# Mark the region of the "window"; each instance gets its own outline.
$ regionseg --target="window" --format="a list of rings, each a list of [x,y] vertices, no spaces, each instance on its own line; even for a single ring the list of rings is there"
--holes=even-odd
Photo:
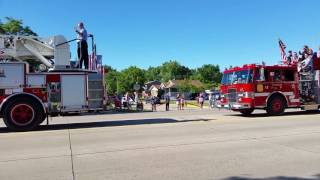
[[[264,68],[258,68],[260,69],[256,69],[256,80],[259,81],[268,81],[269,77],[268,79],[268,70],[267,70]]]
[[[283,72],[284,78],[284,80],[287,81],[294,81],[295,79],[295,72],[292,70],[286,70]]]
[[[253,71],[251,70],[240,70],[242,71],[237,71],[226,74],[224,74],[222,80],[221,84],[225,85],[236,84],[243,84],[252,82],[252,77]]]
[[[287,81],[294,81],[295,79],[295,74],[294,70],[272,70],[274,71],[270,71],[269,74],[270,80],[271,78],[274,82]]]
[[[272,73],[274,73],[273,80],[276,81],[282,81],[281,72],[280,70],[276,70]]]

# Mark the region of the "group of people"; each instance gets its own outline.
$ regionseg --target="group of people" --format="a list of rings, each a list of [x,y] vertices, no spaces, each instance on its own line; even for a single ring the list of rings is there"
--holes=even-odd
[[[141,98],[137,92],[131,93],[127,92],[122,96],[117,96],[117,95],[112,98],[116,106],[121,109],[121,108],[128,109],[128,110],[132,109],[132,105],[136,105],[136,109],[139,110],[143,109],[143,104],[141,100]],[[146,100],[146,103],[150,103],[151,107],[151,109],[153,112],[157,111],[157,105],[165,104],[165,110],[168,111],[170,110],[171,96],[170,98],[169,94],[164,95],[164,101],[161,102],[159,97],[153,95],[147,94],[148,95],[143,95],[145,100]],[[184,110],[187,104],[184,95],[180,94],[177,94],[176,99],[172,101],[176,103],[176,106],[177,110]],[[200,93],[196,98],[197,102],[198,103],[200,108],[203,109],[206,96],[204,93]],[[209,94],[209,108],[213,108],[214,106],[215,101],[215,97],[216,96]]]
[[[315,70],[319,70],[320,68],[320,46],[317,52],[314,52],[309,46],[305,45],[306,46],[303,46],[302,50],[297,53],[297,52],[288,51],[288,54],[285,63],[289,65],[298,65],[298,71],[304,70],[308,71]]]
[[[287,64],[293,65],[297,65],[297,69],[299,73],[299,79],[301,80],[299,84],[300,87],[299,92],[301,99],[301,101],[305,103],[314,102],[315,96],[313,78],[314,80],[314,71],[316,70],[320,70],[320,46],[317,52],[314,52],[309,46],[305,45],[299,53],[299,56],[297,52],[292,53],[292,50],[288,52],[287,60]]]
[[[152,111],[157,111],[157,104],[159,104],[159,98],[156,96],[152,96],[150,100],[151,105],[152,107]]]
[[[177,94],[176,99],[177,110],[184,110],[185,104],[185,99],[183,95],[179,94]]]
[[[135,107],[138,109],[144,108],[139,106],[143,105],[142,104],[140,100],[139,94],[136,92],[133,93],[133,95],[128,92],[122,97],[122,105],[124,108],[131,109],[131,105],[133,104],[137,106]]]

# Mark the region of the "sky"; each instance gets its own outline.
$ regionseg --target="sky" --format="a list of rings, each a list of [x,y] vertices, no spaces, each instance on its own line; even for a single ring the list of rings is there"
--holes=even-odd
[[[133,65],[142,68],[147,68],[151,66],[157,66],[168,60],[176,60],[182,64],[191,68],[200,67],[204,64],[217,64],[223,69],[230,66],[240,66],[244,64],[257,63],[264,61],[268,64],[274,64],[280,62],[280,52],[277,39],[281,38],[287,46],[288,50],[298,51],[306,44],[317,50],[320,44],[320,27],[319,16],[320,0],[206,0],[92,0],[88,1],[80,0],[75,1],[61,0],[42,1],[36,0],[0,0],[0,17],[3,22],[6,16],[24,20],[24,24],[30,26],[40,37],[48,37],[60,34],[64,35],[67,39],[74,39],[76,35],[73,29],[80,21],[84,22],[87,31],[95,36],[98,54],[103,55],[103,63],[120,70]],[[75,51],[76,45],[71,43],[72,57],[76,57]]]

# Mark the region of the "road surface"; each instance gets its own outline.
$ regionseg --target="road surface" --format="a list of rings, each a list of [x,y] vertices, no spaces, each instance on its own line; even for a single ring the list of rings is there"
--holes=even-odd
[[[187,180],[225,179],[229,180],[246,179],[277,179],[281,180],[300,179],[320,179],[320,114],[315,114],[299,112],[290,112],[278,117],[267,117],[263,111],[257,111],[253,117],[242,117],[237,113],[227,111],[190,109],[183,111],[157,112],[140,113],[88,115],[61,117],[53,118],[50,126],[42,126],[38,131],[17,133],[9,132],[0,122],[0,180],[96,180],[104,180],[108,179],[123,180],[127,179],[148,180],[176,179]]]

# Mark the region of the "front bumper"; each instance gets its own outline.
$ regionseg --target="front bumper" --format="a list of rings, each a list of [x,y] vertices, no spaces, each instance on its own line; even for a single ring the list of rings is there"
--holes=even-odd
[[[222,108],[234,110],[239,110],[250,109],[252,108],[251,104],[247,103],[231,103],[229,104],[221,104],[217,106],[220,108]]]

